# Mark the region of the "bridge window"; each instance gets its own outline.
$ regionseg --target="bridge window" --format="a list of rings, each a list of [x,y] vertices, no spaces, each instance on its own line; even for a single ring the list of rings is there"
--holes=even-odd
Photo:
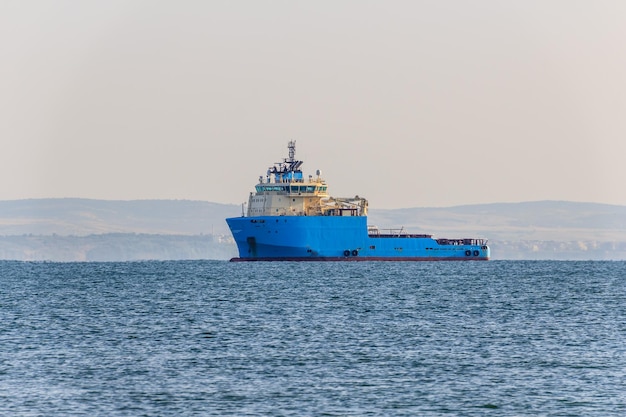
[[[288,191],[289,189],[287,185],[287,187],[283,186],[256,186],[256,188],[257,192],[270,191]]]

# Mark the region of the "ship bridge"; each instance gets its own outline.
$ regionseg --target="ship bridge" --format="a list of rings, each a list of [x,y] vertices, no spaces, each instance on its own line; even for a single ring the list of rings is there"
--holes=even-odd
[[[304,162],[295,159],[295,141],[288,142],[289,156],[268,169],[265,177],[260,176],[254,192],[250,193],[247,213],[248,217],[262,216],[367,216],[367,200],[358,196],[351,198],[334,198],[329,195],[327,185],[321,176],[321,171],[317,170],[315,176],[310,175],[306,179],[300,168]]]

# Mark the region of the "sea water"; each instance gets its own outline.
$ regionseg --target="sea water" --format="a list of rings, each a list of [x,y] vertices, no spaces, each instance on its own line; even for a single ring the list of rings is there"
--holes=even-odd
[[[392,263],[231,263],[218,261],[155,262],[114,263],[42,263],[0,262],[0,416],[183,416],[188,415],[257,416],[626,416],[626,262],[534,262],[516,261]]]

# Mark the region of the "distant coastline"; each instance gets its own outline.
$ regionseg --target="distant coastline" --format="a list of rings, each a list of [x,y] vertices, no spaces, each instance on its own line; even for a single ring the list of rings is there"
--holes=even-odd
[[[94,261],[122,261],[152,259],[165,260],[188,259],[229,259],[236,250],[224,221],[225,217],[241,215],[240,205],[184,200],[139,200],[119,201],[65,198],[61,199],[37,199],[0,201],[0,260]],[[390,224],[417,233],[427,230],[439,238],[454,235],[476,235],[489,239],[493,259],[626,260],[626,206],[558,201],[534,202],[481,204],[439,208],[414,208],[371,210],[369,214],[369,224]]]

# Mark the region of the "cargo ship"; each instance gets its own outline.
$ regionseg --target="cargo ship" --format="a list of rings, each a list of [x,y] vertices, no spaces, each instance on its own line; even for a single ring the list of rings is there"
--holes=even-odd
[[[489,260],[490,252],[486,239],[474,238],[442,239],[428,234],[411,234],[404,230],[383,229],[367,224],[368,203],[366,199],[358,196],[347,198],[332,197],[328,191],[328,186],[318,169],[315,175],[304,176],[301,169],[303,162],[295,159],[296,142],[288,141],[288,157],[270,167],[265,176],[261,175],[254,191],[250,193],[247,205],[242,205],[242,216],[225,219],[238,248],[239,257],[231,258],[232,262],[245,261],[449,261]]]

